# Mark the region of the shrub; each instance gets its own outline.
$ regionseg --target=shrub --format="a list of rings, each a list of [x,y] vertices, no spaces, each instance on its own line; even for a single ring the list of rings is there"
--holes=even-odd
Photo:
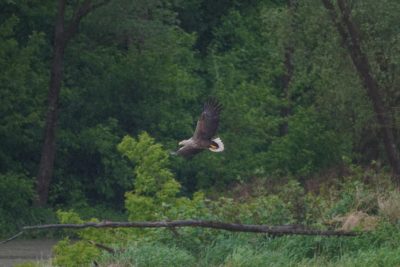
[[[86,241],[79,241],[72,243],[68,238],[58,242],[58,244],[54,247],[53,251],[55,255],[54,262],[54,266],[90,266],[96,258],[100,255],[100,251],[96,247],[88,245]]]
[[[396,190],[394,190],[386,194],[386,196],[382,196],[378,198],[379,214],[383,217],[385,218],[392,223],[395,224],[400,222],[400,192]]]
[[[291,174],[299,176],[307,176],[321,169],[333,166],[341,162],[342,156],[347,154],[349,149],[347,142],[336,132],[325,125],[318,116],[318,114],[312,107],[307,109],[300,109],[289,119],[289,133],[283,137],[276,138],[269,149],[267,157],[269,170],[274,171],[278,170],[282,173],[287,174]]]
[[[15,231],[31,218],[32,213],[31,210],[31,204],[33,196],[33,181],[22,174],[10,173],[5,174],[0,174],[0,235],[9,235],[10,233]]]
[[[180,191],[181,185],[176,181],[174,176],[168,167],[170,163],[168,153],[146,133],[141,133],[137,140],[128,136],[124,137],[122,141],[118,146],[119,151],[135,164],[134,173],[135,173],[134,190],[126,193],[126,197],[125,206],[128,212],[130,220],[178,219],[179,218],[197,217],[205,211],[202,208],[204,200],[204,195],[200,193],[194,194],[193,200],[183,197],[177,197]]]

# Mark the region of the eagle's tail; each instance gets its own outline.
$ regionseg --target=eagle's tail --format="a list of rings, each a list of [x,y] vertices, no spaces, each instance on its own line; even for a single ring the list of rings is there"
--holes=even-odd
[[[210,151],[215,152],[222,152],[224,149],[224,145],[222,141],[218,136],[217,138],[216,138],[212,140],[212,144],[209,148]]]

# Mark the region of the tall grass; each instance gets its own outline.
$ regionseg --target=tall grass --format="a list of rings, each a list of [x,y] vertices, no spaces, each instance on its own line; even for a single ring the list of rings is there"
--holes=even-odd
[[[148,267],[153,266],[182,266],[205,267],[209,266],[232,267],[273,266],[400,266],[400,228],[386,224],[370,234],[364,234],[357,237],[326,237],[294,236],[272,237],[250,234],[218,234],[212,242],[198,245],[197,248],[186,249],[177,245],[179,240],[171,240],[167,243],[156,242],[148,243],[133,243],[116,255],[104,254],[100,260],[101,266],[107,266],[112,263],[124,266]]]
[[[114,255],[107,254],[103,254],[102,258],[98,261],[104,266],[108,266],[111,264],[115,264],[118,266],[145,266],[149,267],[170,266],[196,266],[196,258],[187,251],[183,249],[180,249],[174,246],[169,246],[165,244],[155,243],[148,243],[146,244],[132,244],[121,251]]]

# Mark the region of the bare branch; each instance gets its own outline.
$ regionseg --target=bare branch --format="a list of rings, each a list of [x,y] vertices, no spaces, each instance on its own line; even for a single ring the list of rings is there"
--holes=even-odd
[[[90,244],[95,246],[100,249],[104,250],[112,254],[115,254],[116,252],[116,250],[112,248],[102,244],[94,242],[95,241],[88,241]]]
[[[92,11],[96,9],[109,3],[112,0],[104,0],[99,2],[95,4],[92,3],[92,0],[85,0],[79,7],[76,11],[67,29],[65,35],[65,39],[67,43],[74,35],[75,35],[78,30],[79,25],[82,18],[84,17]]]
[[[252,225],[246,224],[227,223],[215,221],[189,220],[177,220],[175,221],[164,221],[142,222],[105,222],[95,223],[91,222],[82,224],[54,224],[30,226],[23,227],[23,231],[30,230],[35,230],[61,228],[81,229],[86,228],[117,228],[121,227],[126,228],[162,228],[185,227],[195,227],[216,229],[237,232],[265,233],[273,235],[311,235],[334,236],[355,236],[358,234],[354,232],[323,230],[307,229],[299,227],[283,226]]]
[[[1,241],[0,240],[0,245],[6,243],[15,239],[20,236],[25,232],[22,231],[9,238],[5,240]]]
[[[174,230],[178,227],[196,227],[223,230],[234,232],[264,233],[275,236],[288,235],[307,235],[330,236],[356,236],[359,234],[355,232],[344,231],[324,230],[308,229],[303,226],[293,225],[272,226],[264,225],[256,225],[232,223],[227,223],[215,221],[189,220],[177,220],[175,221],[163,221],[141,222],[111,222],[109,221],[97,223],[92,222],[81,224],[53,224],[29,226],[23,227],[21,232],[3,241],[0,241],[0,245],[15,239],[21,235],[26,231],[33,230],[56,229],[70,228],[71,229],[98,228],[167,228]]]

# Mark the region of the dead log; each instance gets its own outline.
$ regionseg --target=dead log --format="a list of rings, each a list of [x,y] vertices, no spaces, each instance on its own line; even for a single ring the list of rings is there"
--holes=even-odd
[[[263,233],[274,236],[289,235],[340,236],[355,236],[359,234],[355,232],[344,231],[309,229],[303,226],[289,225],[276,226],[229,223],[216,221],[194,220],[176,220],[174,221],[161,221],[139,222],[118,222],[106,221],[97,223],[91,222],[80,224],[51,224],[28,226],[23,227],[21,232],[14,236],[1,242],[0,244],[8,242],[16,238],[26,231],[34,230],[57,229],[73,229],[96,228],[168,228],[170,229],[182,227],[196,227],[223,230],[234,232]]]

